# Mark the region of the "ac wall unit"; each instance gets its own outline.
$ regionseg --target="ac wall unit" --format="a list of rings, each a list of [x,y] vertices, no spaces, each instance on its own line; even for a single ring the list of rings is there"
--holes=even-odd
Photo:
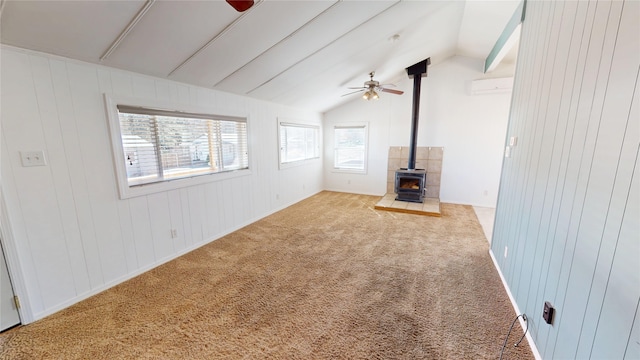
[[[470,87],[470,91],[471,95],[492,94],[510,92],[513,86],[513,77],[506,77],[504,78],[496,78],[480,79],[471,81]]]

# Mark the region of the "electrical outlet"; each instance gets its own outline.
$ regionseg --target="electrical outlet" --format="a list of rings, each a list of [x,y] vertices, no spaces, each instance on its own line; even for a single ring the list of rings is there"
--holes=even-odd
[[[552,324],[554,312],[554,308],[550,302],[546,301],[544,305],[543,314],[543,318],[547,324]]]
[[[36,150],[32,151],[24,151],[20,152],[21,159],[23,167],[40,166],[45,166],[46,164],[44,153],[42,150]]]
[[[178,237],[178,233],[177,229],[171,229],[171,236],[172,238],[176,238]]]
[[[504,254],[504,258],[507,258],[508,252],[508,246],[505,246]]]
[[[505,158],[510,158],[511,156],[511,148],[510,146],[506,146],[505,149]]]

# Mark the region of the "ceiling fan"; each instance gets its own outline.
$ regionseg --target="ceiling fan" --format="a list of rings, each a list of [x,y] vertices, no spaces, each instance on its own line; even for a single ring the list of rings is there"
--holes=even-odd
[[[228,2],[235,10],[239,12],[243,12],[247,10],[254,5],[254,0],[226,0],[227,4]]]
[[[347,89],[359,89],[341,96],[346,96],[355,93],[365,91],[362,97],[366,100],[375,100],[379,98],[378,92],[385,92],[394,94],[398,95],[402,95],[404,91],[390,89],[385,86],[394,86],[396,85],[388,84],[380,85],[379,82],[373,79],[375,72],[369,73],[370,79],[369,81],[366,81],[362,87],[350,87]]]

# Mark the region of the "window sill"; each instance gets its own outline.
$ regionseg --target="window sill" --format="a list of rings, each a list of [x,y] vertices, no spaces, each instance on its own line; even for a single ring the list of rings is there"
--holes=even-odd
[[[126,185],[119,188],[120,199],[126,199],[160,192],[164,192],[183,188],[202,184],[214,182],[251,175],[251,169],[244,169],[225,172],[220,172],[184,178],[178,178],[174,180],[166,180],[161,182],[142,185],[138,185],[130,186]]]
[[[306,165],[310,165],[320,161],[320,160],[319,156],[318,158],[308,159],[285,163],[279,163],[279,170],[282,170],[294,167],[302,166]]]
[[[357,174],[361,174],[365,175],[367,174],[367,170],[365,169],[361,170],[357,169],[348,169],[338,168],[334,168],[333,167],[332,172],[337,173],[344,173]]]

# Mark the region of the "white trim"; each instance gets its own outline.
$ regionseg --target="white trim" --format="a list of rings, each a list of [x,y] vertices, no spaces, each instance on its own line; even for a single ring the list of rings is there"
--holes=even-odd
[[[491,249],[490,248],[489,254],[498,273],[505,289],[514,309],[517,315],[521,313],[518,306],[502,273],[495,257]],[[527,331],[526,334],[527,341],[532,352],[536,360],[542,360],[542,358],[529,331]],[[526,324],[520,316],[519,322],[523,331],[526,329]]]
[[[249,140],[250,126],[249,116],[245,114],[238,114],[211,108],[201,107],[191,105],[187,106],[173,103],[161,102],[154,100],[112,95],[105,92],[104,96],[113,158],[113,162],[120,199],[124,199],[182,188],[227,179],[251,175],[252,161],[251,144]],[[124,162],[124,153],[120,133],[121,135],[117,104],[152,108],[169,109],[177,111],[218,115],[224,117],[230,117],[247,118],[247,147],[249,156],[248,161],[249,169],[221,172],[182,178],[174,180],[166,180],[161,182],[132,187],[129,186]]]
[[[27,324],[35,321],[33,311],[26,286],[25,278],[20,265],[20,261],[14,239],[7,208],[1,188],[0,189],[0,236],[9,274],[13,288],[14,294],[19,297],[21,306],[18,310],[19,316],[22,324]]]

